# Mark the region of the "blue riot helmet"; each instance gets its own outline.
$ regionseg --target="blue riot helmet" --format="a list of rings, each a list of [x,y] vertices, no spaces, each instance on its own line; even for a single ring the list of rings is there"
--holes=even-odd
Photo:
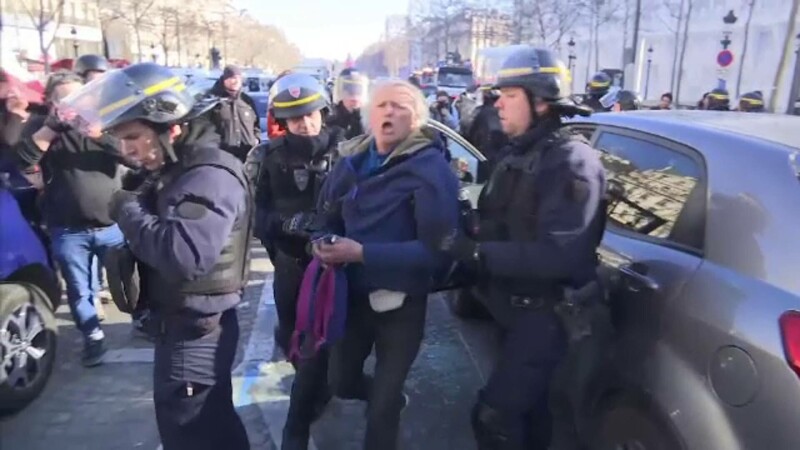
[[[707,110],[728,111],[730,107],[730,100],[729,93],[726,89],[720,88],[716,88],[711,91],[707,96]]]
[[[604,72],[599,72],[594,74],[587,86],[587,92],[588,94],[596,97],[600,97],[604,95],[609,91],[611,87],[612,81],[610,76]]]
[[[304,116],[314,111],[321,110],[327,111],[329,107],[329,100],[324,86],[313,76],[301,73],[291,73],[277,80],[273,85],[270,91],[270,105],[274,118],[280,120]]]
[[[565,64],[551,50],[531,47],[525,47],[515,51],[506,59],[498,73],[495,88],[500,89],[507,87],[520,87],[526,91],[531,102],[536,98],[540,99],[555,107],[553,111],[565,116],[583,115],[587,116],[591,114],[591,110],[574,102],[571,95],[571,75]]]
[[[58,115],[77,129],[97,129],[108,131],[121,124],[137,120],[146,122],[154,126],[161,134],[160,143],[167,154],[173,161],[177,159],[169,139],[169,126],[188,122],[209,107],[206,102],[198,102],[186,87],[181,78],[167,68],[154,63],[140,63],[118,70],[109,72],[104,76],[89,83],[59,103]]]
[[[85,54],[76,59],[73,65],[73,72],[88,81],[90,80],[92,73],[104,73],[110,70],[111,67],[107,59],[103,55],[89,54]]]
[[[342,71],[335,81],[333,88],[333,102],[338,104],[340,102],[350,103],[353,108],[357,108],[366,102],[366,98],[369,85],[369,78],[352,68],[347,68]]]
[[[743,94],[739,102],[739,110],[745,112],[765,112],[763,94],[761,91],[754,91]]]

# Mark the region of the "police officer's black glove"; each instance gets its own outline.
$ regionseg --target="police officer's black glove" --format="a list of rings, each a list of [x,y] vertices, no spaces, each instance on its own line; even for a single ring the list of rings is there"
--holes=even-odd
[[[61,120],[55,113],[51,113],[45,118],[44,126],[46,126],[55,132],[60,133],[67,132],[73,128],[67,123]]]
[[[317,217],[312,213],[297,213],[290,218],[284,221],[282,227],[284,233],[290,235],[307,238],[310,237],[312,231],[311,227]]]
[[[473,262],[477,264],[480,258],[480,247],[478,242],[471,239],[461,232],[454,230],[441,239],[438,246],[439,250],[456,260],[468,263]]]
[[[112,195],[109,204],[109,210],[110,218],[115,222],[117,222],[123,207],[127,204],[133,202],[138,202],[139,196],[137,192],[124,190],[117,190]]]

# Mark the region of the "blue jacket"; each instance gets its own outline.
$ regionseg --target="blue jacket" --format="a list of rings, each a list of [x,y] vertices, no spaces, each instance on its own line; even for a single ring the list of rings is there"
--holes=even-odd
[[[362,171],[362,165],[376,162],[371,136],[360,136],[342,144],[339,149],[343,157],[331,173],[320,197],[319,210],[326,215],[327,231],[353,239],[363,245],[364,263],[349,265],[348,272],[351,290],[363,290],[367,293],[381,289],[404,292],[414,296],[424,296],[430,292],[435,277],[445,269],[450,261],[446,256],[435,250],[433,243],[439,242],[443,233],[458,226],[458,180],[445,159],[443,145],[430,128],[412,134],[373,170]]]
[[[126,238],[133,254],[169,285],[178,285],[185,281],[194,280],[209,273],[218,261],[237,218],[246,211],[247,193],[237,179],[229,171],[210,165],[197,167],[182,173],[179,165],[175,164],[164,169],[160,177],[163,188],[158,192],[156,205],[146,205],[147,201],[133,201],[125,203],[120,209],[118,224]],[[169,309],[180,303],[192,310],[205,314],[222,312],[236,305],[241,299],[240,293],[190,296],[180,299],[174,297],[175,293],[149,276],[145,291],[149,301]],[[233,167],[243,171],[241,163],[233,156],[219,149],[219,138],[210,127],[198,127],[196,136],[188,136],[175,146],[178,153],[213,150],[217,158],[215,165]]]

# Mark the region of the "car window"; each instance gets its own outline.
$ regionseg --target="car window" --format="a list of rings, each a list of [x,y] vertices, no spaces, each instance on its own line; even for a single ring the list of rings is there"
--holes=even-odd
[[[647,140],[625,135],[608,132],[603,132],[594,146],[598,149],[608,177],[610,199],[607,212],[609,224],[630,231],[652,237],[665,239],[696,248],[701,249],[705,215],[705,196],[704,169],[697,160],[681,152]]]

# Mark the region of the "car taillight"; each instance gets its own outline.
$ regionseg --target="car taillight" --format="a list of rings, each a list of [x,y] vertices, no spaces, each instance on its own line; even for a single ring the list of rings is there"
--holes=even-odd
[[[791,368],[800,376],[800,312],[796,311],[787,311],[781,316],[779,320],[784,349],[787,361]]]

